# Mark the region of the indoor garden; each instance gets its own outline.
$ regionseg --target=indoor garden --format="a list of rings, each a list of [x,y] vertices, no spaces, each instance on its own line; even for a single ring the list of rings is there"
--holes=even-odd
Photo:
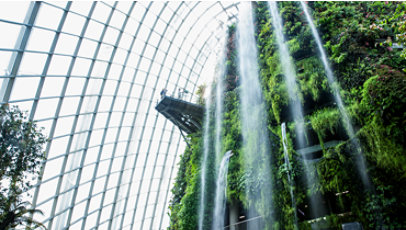
[[[206,95],[200,102],[205,108],[203,127],[198,131],[187,136],[188,146],[181,157],[169,209],[170,229],[214,229],[406,229],[406,221],[406,108],[406,4],[402,2],[244,2],[239,5],[238,22],[228,27],[228,33],[222,41],[224,48],[218,55],[215,80],[205,88]]]

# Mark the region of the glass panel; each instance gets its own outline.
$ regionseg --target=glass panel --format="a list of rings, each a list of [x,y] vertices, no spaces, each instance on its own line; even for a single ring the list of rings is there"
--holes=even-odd
[[[62,16],[63,12],[62,10],[48,5],[46,4],[42,4],[40,8],[39,14],[37,16],[35,20],[35,25],[44,27],[56,30],[59,24],[61,16]]]
[[[103,145],[103,149],[102,154],[100,159],[103,160],[107,159],[111,159],[113,152],[114,144],[110,143],[111,144],[107,144]]]
[[[85,229],[92,229],[96,224],[98,213],[99,212],[94,212],[96,213],[93,213],[87,217],[87,219]],[[98,201],[94,201],[95,204]],[[90,214],[90,211],[89,212]]]
[[[93,41],[87,39],[83,39],[83,40],[80,47],[78,55],[81,56],[91,58],[93,58],[94,55],[97,47],[97,43]]]
[[[71,6],[70,11],[76,12],[81,14],[87,16],[93,2],[89,1],[74,1]]]
[[[107,174],[108,166],[110,162],[106,160],[101,162],[100,161],[99,167],[97,173],[97,177],[104,176],[97,181],[102,180],[103,182],[102,184],[100,181],[98,185],[97,188],[95,183],[95,187],[96,191],[100,191],[104,188],[104,184],[105,178],[103,177]]]
[[[155,15],[149,11],[149,12],[146,16],[146,17],[142,23],[144,24],[142,25],[146,25],[149,28],[153,28],[154,24],[157,19],[156,15]]]
[[[54,138],[52,141],[51,147],[49,152],[48,159],[51,158],[53,158],[57,156],[60,156],[66,153],[67,143],[68,145],[69,138],[67,135],[66,137],[58,138]]]
[[[104,131],[102,130],[95,130],[94,132],[93,130],[90,141],[89,146],[95,146],[101,144],[102,136]]]
[[[139,22],[134,20],[133,18],[130,18],[128,21],[126,26],[124,30],[127,34],[134,36],[135,35],[137,30],[139,26]],[[136,11],[138,10],[133,10],[133,12]],[[139,13],[141,13],[140,11]]]
[[[0,48],[6,48],[13,49],[15,48],[15,44],[18,39],[19,33],[20,35],[21,26],[11,24],[2,22],[0,22],[0,31],[7,32],[7,36],[0,36]],[[0,14],[0,17],[4,16]],[[0,6],[1,8],[1,4]]]
[[[45,121],[37,122],[37,126],[43,129],[42,133],[47,136],[49,136],[50,131],[53,121],[54,120],[43,120]]]
[[[34,214],[34,218],[35,220],[40,222],[46,226],[48,222],[46,221],[45,223],[45,219],[49,217],[50,215],[51,209],[52,211],[53,200],[51,200],[38,206],[37,209],[41,210],[44,213],[36,213]]]
[[[33,50],[38,51],[49,52],[51,45],[54,40],[55,37],[55,33],[50,31],[34,28],[33,28],[30,35],[29,41],[27,45],[27,50]]]
[[[83,183],[91,180],[92,178],[95,166],[94,163],[93,165],[87,166],[82,169],[81,177],[80,179],[80,183]]]
[[[111,213],[112,205],[110,205],[108,206],[103,208],[100,221],[102,222],[105,221],[110,218]],[[107,223],[108,224],[107,222],[105,227],[107,227]],[[106,228],[105,228],[106,230],[108,229]],[[102,227],[101,225],[100,227]]]
[[[96,61],[92,71],[92,74],[90,74],[94,77],[104,78],[104,76],[106,72],[106,70],[108,63],[99,61]]]
[[[65,78],[57,77],[47,77],[46,79],[45,77],[45,82],[41,93],[41,97],[57,96],[61,96],[60,95],[62,91],[62,88],[64,84]]]
[[[55,195],[57,185],[58,181],[58,178],[57,178],[55,179],[54,179],[45,183],[40,187],[40,191],[38,199],[38,203],[41,203],[47,199]],[[57,173],[59,172],[58,170]]]
[[[9,66],[10,59],[13,53],[11,52],[6,52],[0,51],[0,75],[6,75],[6,76],[10,74],[8,68],[8,64]],[[2,82],[3,78],[0,78],[0,83]]]
[[[116,44],[117,39],[119,34],[119,31],[118,30],[111,27],[108,27],[108,28],[105,34],[103,41],[104,43],[108,43],[113,45]]]
[[[91,183],[90,182],[79,186],[78,190],[77,195],[76,201],[80,201],[79,202],[83,200],[87,199],[89,194],[88,194],[90,190]],[[91,176],[93,173],[94,172],[91,172]],[[82,202],[85,203],[87,202]]]
[[[75,205],[75,206],[72,213],[72,222],[81,218],[84,214],[84,213],[86,206],[86,202],[82,202],[82,203]],[[81,227],[82,226],[78,225],[74,224],[76,225],[70,226],[70,228],[75,229],[80,229]],[[81,224],[81,222],[77,223],[80,224]]]
[[[74,120],[75,117],[72,116],[70,117],[59,118],[56,127],[54,136],[60,136],[68,134],[71,132],[72,127]]]
[[[71,60],[71,57],[62,56],[56,55],[55,54],[52,58],[52,59],[48,72],[49,75],[64,75],[64,77],[67,73],[69,68],[69,64]]]
[[[56,176],[58,173],[61,167],[62,167],[63,159],[62,157],[55,159],[47,162],[45,166],[44,172],[42,180],[45,181],[51,178]]]
[[[102,44],[99,51],[97,58],[97,59],[106,61],[110,61],[110,59],[112,55],[112,53],[114,49],[114,47],[110,45],[104,44]]]
[[[98,40],[100,37],[104,27],[101,23],[91,20],[89,23],[89,24],[86,31],[85,36],[86,37]]]
[[[145,7],[140,4],[136,4],[135,6],[135,10],[133,10],[131,17],[138,22],[140,22],[146,10]]]
[[[116,7],[116,9],[117,9],[124,12],[124,13],[128,13],[129,10],[133,2],[127,1],[119,1]]]
[[[101,2],[98,2],[96,6],[95,10],[92,16],[92,18],[101,22],[104,23],[106,22],[108,17],[109,17],[111,10],[112,9]]]
[[[114,106],[113,111],[123,111],[124,109],[125,104],[127,100],[127,98],[123,97],[117,97],[115,101],[115,102]]]
[[[90,202],[89,211],[90,212],[91,212],[98,209],[100,205],[101,199],[101,194],[99,194],[97,195],[92,197]],[[96,182],[106,179],[104,178],[97,180]],[[96,188],[100,187],[98,186],[99,187],[94,187]],[[95,191],[94,189],[93,193]],[[97,189],[96,190],[97,192]]]
[[[111,96],[102,96],[101,101],[99,107],[99,112],[102,111],[109,111],[110,109],[113,97]]]
[[[71,115],[76,114],[77,108],[78,107],[80,98],[78,97],[68,97],[64,98],[61,109],[59,116]]]
[[[110,68],[109,74],[108,77],[110,79],[119,79],[122,71],[123,66],[114,64],[112,64]],[[117,51],[116,53],[116,58],[117,56]]]
[[[72,13],[68,13],[68,15],[64,24],[62,31],[73,34],[80,35],[83,28],[84,24],[86,20],[85,18],[76,14]],[[77,4],[77,2],[73,2],[72,6],[71,8]],[[84,3],[82,2],[81,2],[82,4]]]
[[[118,129],[116,128],[109,128],[106,135],[106,140],[109,140],[111,142],[115,140],[116,138]]]
[[[75,76],[87,76],[91,64],[91,60],[88,59],[76,58],[75,63],[73,67],[73,69],[71,74]]]
[[[143,24],[141,27],[141,29],[137,37],[138,40],[139,38],[142,42],[146,42],[148,39],[148,37],[151,31],[151,29],[147,27]]]
[[[17,100],[21,99],[34,98],[36,93],[38,84],[40,79],[39,77],[28,77],[30,78],[22,77],[17,77],[15,80],[13,89],[11,95],[10,100]]]
[[[121,49],[117,49],[113,61],[115,63],[123,65],[127,56],[128,56],[128,52]]]
[[[112,170],[110,171],[114,172],[118,172],[122,170],[123,158],[124,157],[115,157],[113,161],[112,168]]]
[[[27,2],[21,1],[0,1],[0,18],[11,21],[20,22],[20,23],[24,22],[28,8],[31,3],[28,0]],[[4,31],[2,30],[0,30],[0,31]]]
[[[87,87],[87,92],[86,92],[88,95],[92,95],[99,94],[101,86],[102,86],[103,80],[101,79],[92,79],[94,78],[90,79]]]
[[[114,200],[116,189],[112,189],[108,190],[105,194],[105,196],[104,205],[108,205],[113,203],[114,201]],[[115,177],[113,176],[117,174],[112,174],[114,175],[110,176],[110,180],[113,178],[111,177]]]
[[[101,147],[97,146],[95,147],[90,147],[87,152],[85,160],[85,165],[86,165],[96,162],[99,152],[99,148]]]
[[[117,85],[117,81],[115,80],[107,80],[104,88],[103,93],[105,95],[114,95],[114,94],[116,90]]]
[[[20,75],[27,74],[31,74],[38,75],[42,73],[47,56],[48,55],[33,53],[29,53],[25,52],[21,63],[20,65],[19,72]]]
[[[121,38],[119,45],[119,47],[124,48],[122,49],[128,50],[130,47],[131,43],[134,38],[128,34],[126,34],[124,33]]]
[[[135,114],[133,113],[126,112],[125,117],[124,115],[123,126],[131,126],[134,121],[134,118]]]
[[[55,53],[67,54],[68,55],[73,55],[76,48],[77,44],[79,38],[74,36],[64,34],[60,34],[56,48]]]
[[[97,129],[104,128],[106,125],[108,114],[109,113],[97,113],[95,122],[94,127],[94,129]]]
[[[62,8],[66,8],[65,7],[67,3],[66,1],[55,1],[51,3],[53,4],[52,5],[58,6]]]

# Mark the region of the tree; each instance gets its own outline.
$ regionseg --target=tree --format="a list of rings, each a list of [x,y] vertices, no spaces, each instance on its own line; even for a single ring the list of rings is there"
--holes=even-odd
[[[28,191],[32,185],[31,183],[37,180],[43,163],[45,158],[43,146],[46,141],[45,136],[41,133],[41,129],[37,127],[36,123],[27,120],[25,113],[15,106],[10,108],[7,104],[0,107],[0,230],[13,228],[18,225],[25,225],[37,227],[42,225],[26,215],[41,211],[27,208],[30,202],[24,202],[22,198],[22,194]]]

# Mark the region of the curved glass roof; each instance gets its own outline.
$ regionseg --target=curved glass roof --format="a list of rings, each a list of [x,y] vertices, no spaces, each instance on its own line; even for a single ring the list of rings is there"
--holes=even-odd
[[[171,94],[182,88],[190,92],[184,99],[195,102],[197,86],[205,82],[214,67],[212,59],[217,56],[219,40],[227,26],[233,22],[238,11],[237,2],[91,2],[86,1],[68,2],[2,2],[0,4],[0,104],[17,105],[28,112],[29,118],[38,122],[50,140],[46,147],[47,160],[41,181],[30,191],[32,206],[43,211],[44,215],[35,214],[34,218],[42,222],[49,229],[165,229],[169,223],[167,206],[170,199],[170,189],[174,178],[179,154],[184,151],[185,145],[178,129],[155,110],[160,91],[165,87]]]

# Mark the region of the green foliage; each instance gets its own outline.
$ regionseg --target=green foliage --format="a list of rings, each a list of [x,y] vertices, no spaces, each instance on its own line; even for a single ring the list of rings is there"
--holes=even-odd
[[[170,229],[192,229],[197,228],[197,219],[200,182],[198,164],[200,160],[201,144],[200,132],[189,137],[190,145],[191,147],[186,149],[179,162],[179,169],[177,175],[176,180],[172,189],[172,197],[169,208],[171,220]]]
[[[28,203],[22,201],[22,194],[27,191],[32,186],[31,182],[36,181],[43,163],[44,157],[43,145],[47,141],[35,122],[27,121],[25,113],[24,113],[16,107],[9,108],[8,104],[0,107],[0,192],[0,229],[11,229],[19,225],[28,225],[41,226],[41,224],[28,217],[23,215],[30,213],[37,212],[37,210],[27,208]]]
[[[337,133],[337,130],[340,123],[340,115],[338,109],[334,108],[325,108],[327,109],[322,109],[315,112],[310,118],[310,120],[313,130],[323,138],[326,136],[327,132],[334,134]]]
[[[196,94],[198,97],[197,102],[198,104],[203,105],[205,104],[205,100],[204,97],[207,86],[204,84],[199,86],[198,87],[198,88],[196,92]]]
[[[244,200],[245,193],[244,188],[244,181],[242,178],[243,173],[241,167],[240,155],[242,143],[241,128],[239,108],[239,103],[238,96],[235,90],[226,93],[225,98],[225,103],[224,126],[223,126],[225,135],[223,138],[223,149],[232,150],[234,154],[232,158],[230,158],[229,165],[229,172],[227,176],[227,198],[231,201],[240,200]]]
[[[369,78],[376,67],[383,64],[398,69],[404,68],[406,59],[400,55],[406,51],[392,48],[394,37],[398,37],[397,41],[401,44],[405,28],[403,28],[405,3],[399,2],[375,2],[371,3],[363,2],[315,2],[314,7],[314,17],[319,21],[317,21],[325,42],[325,47],[330,53],[330,57],[338,79],[346,90],[356,87],[361,87],[365,80]]]
[[[393,196],[388,197],[388,194],[384,194],[394,189],[390,186],[378,186],[376,190],[377,190],[376,194],[366,196],[366,202],[364,207],[365,217],[368,223],[365,227],[372,229],[376,229],[378,224],[382,225],[382,228],[387,229],[401,229],[405,227],[400,223],[396,219],[397,214],[395,210],[397,209],[396,204],[397,199]],[[377,223],[377,213],[380,213],[382,219],[382,223]]]
[[[41,223],[35,220],[29,216],[35,213],[43,214],[41,210],[35,209],[28,209],[27,207],[31,205],[29,202],[19,202],[12,205],[10,210],[4,213],[2,213],[0,225],[0,229],[14,229],[17,227],[21,227],[21,225],[25,226],[27,230],[28,229],[35,229],[39,228],[46,229],[44,225]],[[0,205],[8,205],[3,203]]]
[[[310,121],[309,128],[316,132],[323,151],[323,157],[314,163],[320,183],[308,189],[304,180],[303,160],[295,151],[295,125],[289,117],[289,100],[274,39],[272,24],[266,2],[256,2],[255,7],[256,19],[255,20],[261,82],[268,109],[267,120],[272,145],[271,166],[275,180],[273,184],[274,192],[273,202],[277,221],[272,225],[267,225],[265,229],[295,229],[294,218],[295,211],[292,207],[288,174],[294,179],[293,191],[297,206],[302,209],[308,204],[309,195],[319,193],[329,202],[329,214],[319,224],[319,228],[341,229],[341,223],[358,221],[367,229],[379,229],[381,224],[388,229],[406,229],[406,221],[402,215],[406,210],[406,131],[406,104],[405,49],[392,48],[393,44],[406,45],[405,2],[312,2],[308,3],[323,40],[348,112],[362,147],[362,152],[367,160],[368,172],[376,189],[375,193],[365,193],[355,167],[357,158],[352,154],[357,151],[352,141],[342,137],[343,127],[341,116],[336,106],[328,98],[331,93],[310,29],[297,2],[284,2],[278,3],[284,22],[284,31],[295,64],[300,93],[300,98],[305,108],[306,119]],[[229,27],[229,39],[227,44],[226,79],[227,92],[225,92],[223,149],[232,150],[234,154],[229,164],[227,195],[228,202],[242,203],[246,207],[253,204],[259,214],[265,216],[269,214],[262,204],[247,196],[247,184],[254,184],[258,188],[265,183],[261,168],[243,169],[246,159],[243,155],[239,105],[237,55],[235,43],[235,25]],[[173,191],[174,196],[171,206],[171,229],[195,229],[197,224],[197,203],[199,196],[199,167],[201,152],[201,142],[200,135],[191,136],[192,149],[186,151],[181,160],[179,173]],[[290,168],[284,160],[280,126],[283,121],[287,123],[287,144]],[[312,229],[307,216],[302,216],[297,212],[300,222],[299,229]],[[339,141],[337,146],[326,148],[323,144],[328,137]],[[256,175],[255,181],[247,181],[249,172]]]
[[[404,109],[406,105],[406,76],[401,72],[394,70],[389,67],[386,67],[378,72],[380,74],[369,79],[364,83],[363,98],[361,104],[366,113],[371,117],[376,117],[382,121],[382,125],[386,126],[387,134],[392,134],[398,142],[404,140],[404,129],[398,127],[405,127],[406,123],[406,112]]]

